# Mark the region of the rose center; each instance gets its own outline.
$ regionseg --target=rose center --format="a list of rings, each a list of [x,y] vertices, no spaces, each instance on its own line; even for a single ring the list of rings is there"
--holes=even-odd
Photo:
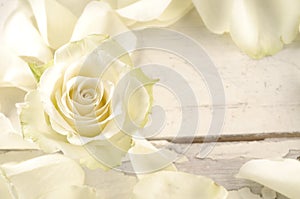
[[[97,94],[94,89],[86,89],[82,91],[81,94],[82,98],[87,99],[95,99],[97,96]]]

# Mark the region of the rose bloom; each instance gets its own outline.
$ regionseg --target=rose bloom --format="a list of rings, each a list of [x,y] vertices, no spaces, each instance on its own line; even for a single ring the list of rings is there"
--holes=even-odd
[[[105,168],[119,165],[123,156],[132,145],[132,135],[146,124],[148,112],[150,111],[152,99],[152,86],[154,81],[146,77],[141,70],[132,66],[130,57],[126,54],[115,60],[114,52],[124,52],[120,46],[112,40],[102,35],[94,35],[77,42],[73,42],[62,47],[55,52],[54,65],[48,68],[41,76],[38,89],[28,93],[23,104],[18,105],[24,137],[34,140],[44,151],[49,152],[61,151],[72,158],[79,159],[84,164],[91,168],[101,167]],[[111,52],[102,46],[110,46]],[[114,61],[108,65],[113,59]]]

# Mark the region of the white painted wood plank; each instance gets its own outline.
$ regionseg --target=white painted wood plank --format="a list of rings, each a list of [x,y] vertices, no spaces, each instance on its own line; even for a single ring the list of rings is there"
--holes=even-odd
[[[204,81],[191,68],[186,61],[173,55],[158,50],[145,52],[134,61],[138,65],[157,63],[167,66],[173,69],[183,76],[190,84],[197,98],[198,102],[197,107],[190,107],[198,110],[202,115],[196,135],[201,136],[205,136],[210,123],[212,106],[226,109],[226,116],[222,133],[224,135],[258,134],[269,133],[291,133],[300,131],[300,61],[299,57],[300,53],[300,36],[294,43],[285,46],[283,50],[276,55],[259,60],[253,60],[239,50],[228,35],[216,35],[209,32],[204,26],[201,20],[194,10],[177,23],[169,28],[176,30],[187,35],[202,45],[215,64],[223,81],[226,98],[226,104],[220,104],[212,105],[209,93]],[[165,127],[156,137],[176,137],[181,119],[180,104],[176,103],[176,98],[166,91],[161,88],[155,88],[154,97],[157,104],[161,104],[166,110],[167,119],[165,123]],[[168,42],[172,43],[176,42],[176,38],[165,38],[161,42]],[[189,53],[197,57],[197,52],[189,51]]]

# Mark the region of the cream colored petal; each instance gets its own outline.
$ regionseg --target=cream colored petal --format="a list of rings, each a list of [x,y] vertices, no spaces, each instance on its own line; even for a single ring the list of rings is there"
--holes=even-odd
[[[120,165],[121,165],[121,161],[123,156],[125,156],[126,152],[118,150],[118,148],[117,148],[112,145],[107,141],[103,140],[104,141],[97,141],[89,142],[85,147],[85,148],[91,155],[80,159],[81,164],[85,164],[88,168],[92,169],[101,168],[105,170],[109,170]]]
[[[74,161],[59,154],[54,154],[52,155],[47,155],[28,160],[23,162],[17,163],[9,163],[1,166],[7,180],[12,184],[17,195],[19,199],[27,199],[29,198],[34,199],[48,192],[63,187],[61,186],[83,185],[84,181],[84,172],[80,166]]]
[[[278,20],[282,23],[279,23],[279,27],[281,32],[281,39],[283,43],[287,44],[292,42],[296,37],[298,33],[298,26],[300,22],[300,2],[296,0],[278,0],[277,6],[276,6],[275,10],[279,10],[278,12],[279,18]],[[269,0],[271,5],[271,3],[273,3],[274,2]]]
[[[27,62],[28,66],[30,69],[37,82],[41,81],[40,80],[40,78],[45,71],[47,69],[52,66],[53,66],[53,60],[49,61],[48,63],[44,63],[33,57],[22,57],[23,60]]]
[[[72,12],[62,5],[55,0],[29,0],[32,9],[40,32],[44,40],[51,48],[56,49],[68,42],[70,40],[77,18]]]
[[[174,23],[191,10],[193,7],[191,0],[187,0],[183,1],[179,0],[172,0],[171,2],[161,15],[156,18],[153,19],[148,21],[144,21],[132,20],[127,18],[123,18],[124,23],[125,23],[130,27],[133,29],[137,28],[154,27],[165,27],[170,25]]]
[[[144,126],[148,121],[148,114],[152,107],[153,96],[152,95],[152,89],[153,85],[156,81],[151,79],[146,76],[140,68],[137,68],[127,73],[118,83],[117,87],[115,91],[113,100],[112,101],[112,106],[114,114],[117,115],[117,120],[119,124],[126,133],[130,134],[134,134],[136,129]]]
[[[292,159],[267,160],[266,160],[262,159],[263,160],[252,160],[248,162],[242,166],[237,177],[251,180],[259,183],[265,185],[265,186],[274,190],[288,197],[293,199],[300,198],[300,191],[299,187],[300,183],[300,162],[296,160]]]
[[[5,117],[6,116],[1,113],[0,114],[0,129],[1,127],[0,135],[1,139],[0,140],[0,149],[3,150],[11,150],[30,149],[37,149],[37,147],[31,142],[24,140],[21,135],[17,132],[16,131],[12,125],[9,119]]]
[[[129,84],[127,88],[127,95],[125,99],[126,100],[125,103],[127,106],[126,108],[128,112],[129,120],[139,127],[140,127],[144,126],[148,119],[147,116],[149,109],[150,111],[151,102],[151,98],[147,92],[146,88],[138,81],[134,80],[130,80]]]
[[[120,76],[128,71],[132,66],[132,62],[130,57],[123,47],[118,43],[106,35],[91,35],[79,41],[72,42],[67,44],[60,48],[56,51],[54,61],[56,65],[63,65],[56,68],[68,66],[64,72],[64,78],[65,80],[64,85],[66,85],[68,80],[75,76],[85,76],[99,78],[100,75],[102,80],[106,80],[114,83],[118,81]],[[60,69],[54,69],[58,71],[56,75],[55,74],[53,78],[58,75]],[[121,55],[118,60],[114,60]],[[95,67],[95,63],[97,63],[97,67]],[[114,61],[111,65],[109,64]]]
[[[128,101],[124,103],[127,103],[127,108],[130,120],[138,126],[140,127],[145,125],[147,123],[148,119],[148,114],[151,109],[151,105],[152,97],[151,95],[144,86],[151,86],[149,85],[143,85],[139,82],[131,88],[128,86],[127,95],[128,93]],[[141,87],[134,87],[136,86],[143,86]]]
[[[28,93],[25,99],[25,103],[19,104],[18,103],[19,115],[22,126],[22,131],[24,138],[34,140],[42,150],[50,153],[60,151],[61,147],[60,143],[64,143],[67,142],[65,137],[62,136],[52,130],[47,122],[47,120],[40,97],[39,93],[37,91],[33,91]]]
[[[63,76],[64,70],[63,70],[65,66],[61,65],[57,66],[54,66],[45,71],[41,77],[40,81],[40,85],[38,89],[39,91],[39,95],[40,99],[42,102],[42,110],[46,112],[49,116],[49,120],[51,124],[51,127],[57,132],[63,135],[67,135],[73,133],[74,129],[67,122],[60,113],[57,108],[54,102],[53,102],[55,95],[56,92],[60,92],[61,88],[62,78],[61,76]]]
[[[0,171],[0,194],[2,198],[7,199],[15,199],[15,196],[13,192],[13,188],[9,181],[6,178],[2,171]]]
[[[169,5],[171,2],[171,0],[151,0],[153,1],[145,0],[141,0],[122,8],[117,10],[117,13],[122,17],[138,21],[143,21],[141,22],[150,21],[156,19],[160,16],[162,15],[162,14]]]
[[[251,56],[255,58],[260,58],[266,55],[271,55],[277,52],[281,49],[283,45],[280,39],[281,35],[280,25],[278,21],[280,18],[276,12],[276,5],[277,3],[265,1],[262,4],[262,1],[235,1],[231,20],[230,33],[235,43],[244,51]]]
[[[55,64],[62,64],[67,66],[71,63],[79,60],[83,57],[87,55],[97,48],[102,42],[109,38],[109,36],[107,35],[90,35],[92,36],[88,36],[83,39],[79,41],[77,41],[71,42],[65,45],[60,48],[55,52],[54,61]]]
[[[130,199],[134,185],[137,183],[137,179],[134,175],[126,174],[120,171],[116,170],[102,171],[98,169],[99,170],[85,170],[86,174],[86,183],[97,188],[97,193],[100,197],[102,199]]]
[[[125,7],[130,5],[140,0],[101,0],[103,1],[110,4],[110,5],[113,9],[117,9]]]
[[[29,68],[26,62],[25,62],[16,55],[7,49],[7,46],[1,46],[0,49],[0,55],[1,53],[0,62],[1,67],[0,78],[0,87],[16,87],[26,91],[33,89],[36,87],[36,81]]]
[[[121,132],[120,132],[107,139],[97,140],[89,142],[83,146],[85,147],[85,148],[91,156],[101,164],[108,168],[113,168],[122,164],[122,159],[127,153],[127,151],[131,148],[132,144],[132,142],[131,137]]]
[[[119,82],[121,78],[133,68],[132,65],[130,56],[126,53],[126,54],[119,59],[120,60],[115,60],[114,62],[102,69],[103,72],[101,78],[104,81],[112,82],[115,86]],[[112,46],[116,48],[114,49],[120,48],[120,49],[116,51],[120,52],[125,51],[119,47],[117,46]],[[111,60],[113,56],[110,55],[110,59],[109,57],[108,60]]]
[[[88,168],[89,169],[93,170],[101,168],[99,169],[101,169],[105,171],[107,171],[111,169],[111,167],[109,167],[104,164],[103,164],[95,159],[93,156],[89,155],[86,156],[80,159],[80,164],[81,164]]]
[[[87,5],[79,19],[75,27],[71,40],[74,41],[80,40],[89,35],[98,34],[107,34],[113,36],[128,30],[108,4],[104,2],[94,1],[92,1]]]
[[[70,10],[76,17],[80,17],[80,16],[82,13],[87,4],[93,0],[57,0],[58,2],[66,8]]]
[[[139,138],[140,139],[134,139],[134,146],[128,151],[129,157],[132,167],[138,178],[143,178],[146,176],[151,175],[152,172],[163,171],[177,171],[176,167],[173,165],[173,161],[177,158],[177,154],[168,150],[164,149],[158,149],[153,146],[149,141]]]
[[[292,42],[296,37],[298,33],[298,28],[300,21],[300,2],[296,0],[267,0],[263,1],[257,0],[250,1],[244,0],[228,0],[222,1],[214,0],[210,1],[200,0],[193,0],[194,4],[208,29],[215,33],[219,33],[230,32],[233,40],[241,49],[253,58],[260,58],[269,55],[273,55],[281,49],[283,45]]]
[[[57,198],[70,199],[95,199],[97,198],[97,194],[95,190],[93,188],[86,186],[63,186],[48,193],[47,193],[37,199],[53,199]]]
[[[14,87],[0,87],[0,112],[4,114],[9,120],[12,124],[14,131],[15,132],[21,134],[20,121],[17,112],[16,103],[23,102],[25,94],[27,93],[22,90]]]
[[[219,34],[230,31],[230,24],[233,6],[235,0],[192,0],[203,21],[208,29],[213,32]]]
[[[192,0],[184,0],[186,1],[178,0],[172,0],[168,7],[167,8],[158,18],[159,21],[169,21],[173,23],[179,19],[194,7],[192,5]]]
[[[134,188],[133,193],[132,199],[154,199],[158,198],[171,199],[183,199],[181,198],[190,199],[200,198],[203,199],[223,199],[227,198],[227,191],[222,187],[214,183],[211,179],[186,173],[179,172],[165,171],[161,171],[148,176],[139,181]]]
[[[34,57],[38,59],[43,62],[47,62],[52,59],[52,53],[50,49],[46,45],[35,26],[31,18],[32,16],[30,8],[25,1],[19,1],[19,6],[10,16],[7,20],[4,27],[4,41],[8,46],[10,48],[19,56],[27,56]]]

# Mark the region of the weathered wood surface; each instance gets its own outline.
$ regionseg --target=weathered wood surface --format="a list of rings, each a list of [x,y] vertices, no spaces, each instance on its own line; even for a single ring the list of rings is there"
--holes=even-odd
[[[217,35],[213,34],[207,30],[196,12],[192,11],[178,22],[170,27],[171,30],[175,30],[190,37],[200,44],[206,51],[215,65],[223,81],[226,100],[226,104],[215,104],[217,107],[226,109],[226,115],[222,135],[266,134],[272,133],[273,134],[299,133],[300,129],[300,94],[299,90],[300,86],[300,60],[298,57],[300,53],[300,37],[298,37],[294,43],[285,46],[283,50],[276,55],[259,60],[253,60],[239,50],[232,41],[229,35]],[[158,50],[158,52],[146,51],[144,58],[138,60],[137,64],[157,63],[168,66],[176,71],[184,77],[190,84],[198,100],[198,106],[196,107],[202,115],[200,122],[199,128],[196,135],[201,136],[205,136],[210,123],[212,106],[210,96],[204,81],[191,68],[183,59],[167,53]],[[154,92],[157,103],[162,105],[166,110],[167,120],[164,130],[156,136],[160,138],[176,137],[181,117],[180,108],[176,99],[167,92],[163,92],[160,88],[156,88],[158,92]],[[176,42],[176,38],[164,38],[163,42],[168,42],[172,43]],[[197,52],[189,51],[188,53],[197,56]]]

